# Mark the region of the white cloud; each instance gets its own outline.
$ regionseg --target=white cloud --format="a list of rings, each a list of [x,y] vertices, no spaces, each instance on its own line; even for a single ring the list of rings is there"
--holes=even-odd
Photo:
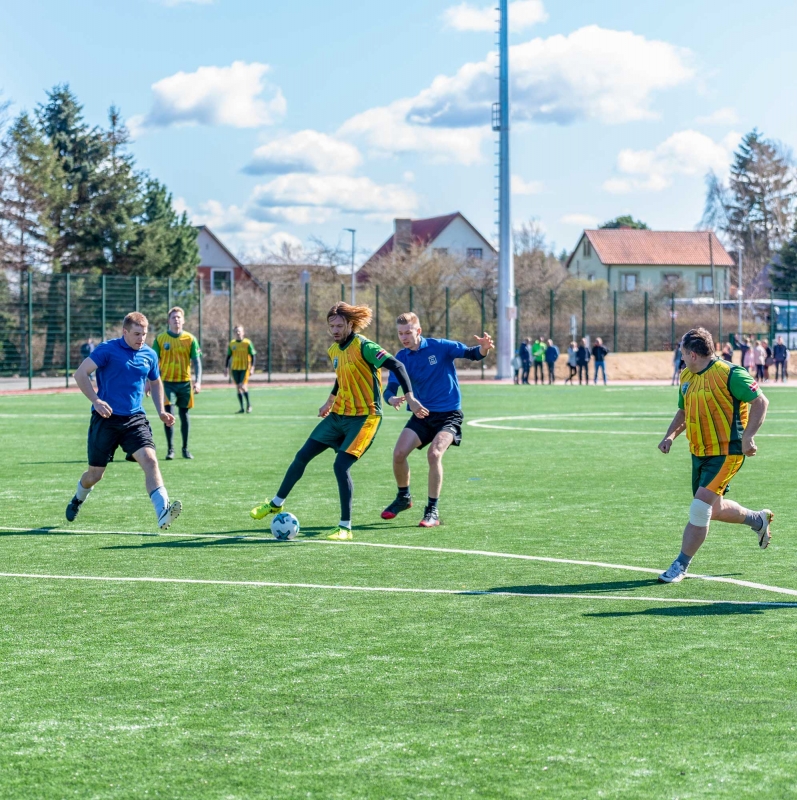
[[[498,22],[498,13],[494,3],[480,8],[468,2],[463,2],[458,5],[450,7],[443,12],[443,19],[446,26],[456,30],[463,31],[491,32],[496,31]],[[510,30],[514,32],[525,29],[548,19],[542,0],[516,0],[508,5]]]
[[[146,129],[188,124],[225,125],[241,128],[259,127],[272,124],[285,116],[286,102],[280,88],[269,85],[266,76],[271,68],[266,64],[237,61],[226,67],[201,67],[192,73],[179,72],[151,85],[155,96],[152,108],[147,114],[130,119],[130,127],[134,134]]]
[[[671,186],[675,175],[702,176],[711,169],[722,175],[727,172],[733,151],[740,138],[740,134],[732,132],[718,142],[703,134],[693,130],[686,130],[675,133],[652,150],[621,150],[617,160],[617,170],[625,177],[618,177],[607,180],[602,186],[606,191],[617,194],[635,191],[660,191]]]
[[[731,107],[725,107],[717,110],[706,116],[699,117],[695,120],[697,124],[708,125],[736,125],[739,121],[739,117],[735,109]]]
[[[598,224],[598,219],[588,214],[583,214],[575,213],[573,214],[564,215],[560,220],[561,223],[582,228],[595,228]]]
[[[511,175],[511,193],[514,195],[532,195],[541,193],[544,188],[542,181],[526,181],[521,176],[515,175]]]
[[[349,173],[362,163],[362,157],[355,146],[314,130],[304,130],[267,143],[256,149],[249,164],[244,168],[244,172],[252,175],[297,173]]]

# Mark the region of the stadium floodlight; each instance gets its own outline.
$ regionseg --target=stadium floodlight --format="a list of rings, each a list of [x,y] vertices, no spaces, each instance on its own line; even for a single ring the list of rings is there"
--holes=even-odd
[[[499,231],[497,350],[497,368],[496,379],[509,378],[513,375],[511,364],[515,349],[515,319],[518,311],[515,305],[514,274],[511,233],[510,192],[510,165],[509,136],[510,130],[508,20],[508,0],[500,0],[499,57],[499,100],[494,112],[493,128],[499,135],[498,191]]]
[[[356,229],[345,228],[344,230],[351,233],[352,240],[351,247],[351,278],[350,301],[351,305],[355,305],[356,295],[356,284],[355,261],[355,241]]]

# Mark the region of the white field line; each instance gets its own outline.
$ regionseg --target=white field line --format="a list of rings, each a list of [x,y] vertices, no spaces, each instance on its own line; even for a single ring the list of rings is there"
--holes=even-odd
[[[488,596],[557,599],[671,603],[682,604],[782,607],[797,607],[797,603],[782,602],[723,600],[683,598],[642,597],[638,596],[510,592],[506,591],[439,589],[421,588],[382,587],[258,581],[243,581],[183,578],[61,575],[30,573],[10,573],[0,572],[0,577],[13,579],[56,580],[69,580],[95,582],[175,584],[237,586],[263,588],[290,588],[358,592],[468,596]]]
[[[656,574],[662,573],[660,569],[600,562],[488,551],[425,546],[355,541],[338,542],[321,539],[310,539],[281,543],[288,546],[319,544],[357,546],[429,552],[531,561],[582,566]],[[67,533],[100,535],[161,536],[184,538],[230,539],[262,541],[274,541],[273,537],[244,535],[240,536],[225,534],[199,534],[170,532],[150,533],[123,531],[104,531],[57,528],[40,528],[36,529],[0,526],[0,530],[22,532]],[[687,574],[687,578],[728,584],[797,597],[797,590],[763,584],[726,577],[695,574]]]

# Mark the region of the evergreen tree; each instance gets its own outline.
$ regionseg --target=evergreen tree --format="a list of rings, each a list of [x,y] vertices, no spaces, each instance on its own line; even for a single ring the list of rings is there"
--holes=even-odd
[[[790,239],[781,249],[779,255],[774,261],[769,272],[769,276],[772,287],[778,293],[797,292],[797,225]]]
[[[648,225],[642,221],[636,220],[630,215],[622,215],[599,226],[602,229],[612,229],[629,228],[634,229],[649,230]]]

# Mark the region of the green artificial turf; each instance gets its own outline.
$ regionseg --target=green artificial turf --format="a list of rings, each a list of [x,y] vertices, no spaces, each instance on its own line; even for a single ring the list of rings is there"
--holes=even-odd
[[[682,439],[665,458],[655,447],[675,410],[675,389],[626,387],[517,387],[487,383],[463,388],[466,419],[506,417],[493,428],[466,426],[462,447],[448,453],[439,529],[416,528],[426,496],[426,456],[412,456],[414,508],[388,523],[378,516],[394,495],[390,452],[407,415],[390,410],[373,447],[355,469],[355,544],[326,542],[321,535],[338,522],[338,502],[329,453],[313,462],[287,504],[304,528],[293,544],[268,540],[268,522],[254,523],[247,510],[275,493],[284,470],[312,427],[326,387],[252,389],[253,415],[238,415],[234,390],[208,390],[197,398],[190,446],[196,460],[161,463],[170,496],[184,501],[184,512],[166,536],[155,535],[155,519],[137,464],[114,462],[67,533],[63,513],[84,466],[88,403],[79,395],[0,397],[0,572],[31,575],[184,579],[232,583],[181,583],[0,577],[0,798],[529,798],[783,798],[797,793],[795,645],[797,607],[728,604],[797,601],[779,592],[695,579],[664,587],[651,572],[620,570],[619,565],[664,570],[677,553],[690,499],[690,462]],[[797,392],[775,389],[759,450],[733,481],[731,498],[776,512],[772,546],[761,553],[749,528],[716,524],[690,571],[796,590],[794,452],[797,436]],[[617,567],[503,558],[484,554],[366,546],[362,542],[599,562]],[[378,592],[263,584],[441,590],[460,593]],[[163,430],[152,423],[162,454]]]

